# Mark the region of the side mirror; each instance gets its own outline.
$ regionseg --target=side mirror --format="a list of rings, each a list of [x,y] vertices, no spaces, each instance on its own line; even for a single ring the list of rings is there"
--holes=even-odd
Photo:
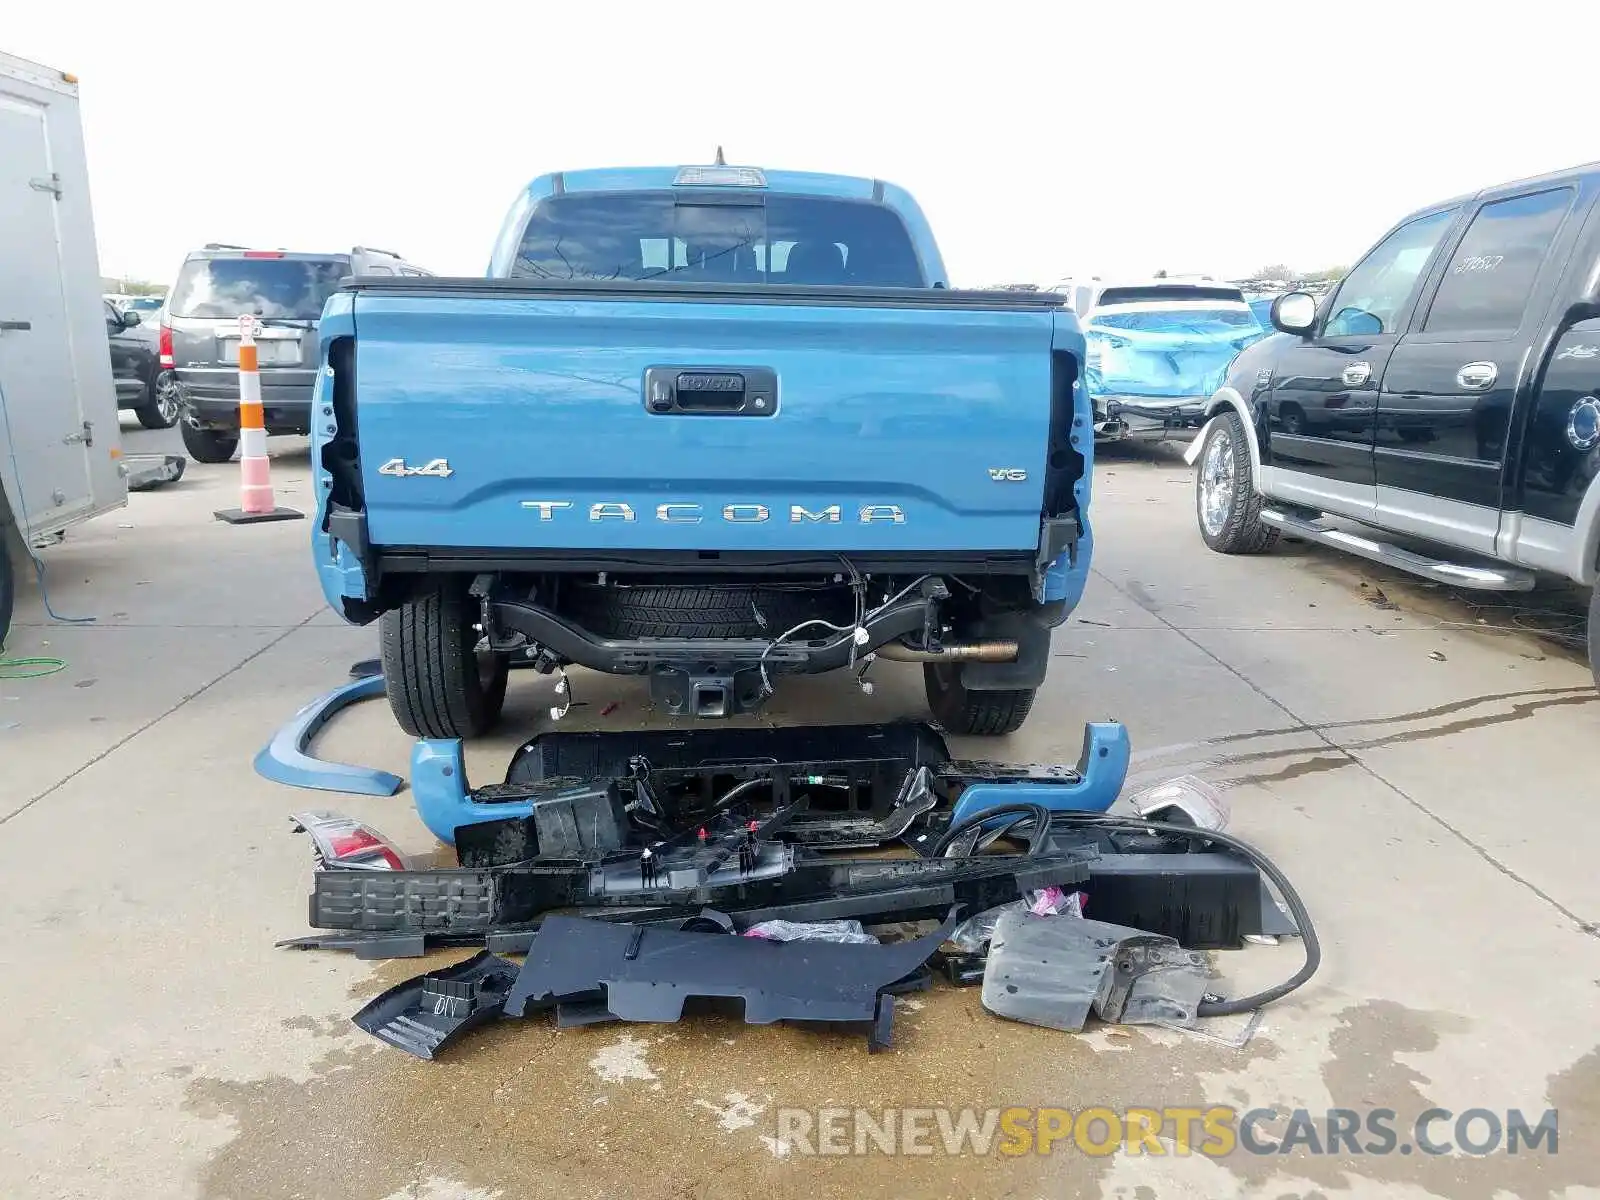
[[[124,328],[131,328],[142,324],[142,316],[140,312],[131,308],[121,312],[121,319]]]
[[[1317,313],[1317,303],[1315,298],[1305,292],[1290,292],[1276,298],[1271,305],[1269,317],[1272,326],[1279,331],[1302,336],[1310,332],[1315,325]]]

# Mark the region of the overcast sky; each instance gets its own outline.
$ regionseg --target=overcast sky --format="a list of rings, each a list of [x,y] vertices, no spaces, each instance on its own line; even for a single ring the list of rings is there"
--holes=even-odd
[[[1466,5],[1393,0],[1380,4],[1131,3],[833,3],[828,0],[410,4],[324,0],[316,4],[1,0],[0,49],[79,75],[102,271],[170,281],[186,249],[210,239],[317,251],[364,243],[394,249],[440,273],[482,273],[503,211],[526,180],[549,169],[710,161],[719,143],[731,162],[882,177],[908,187],[926,208],[956,283],[1050,282],[1065,275],[1201,271],[1236,276],[1272,260],[1308,269],[1348,262],[1409,208],[1492,183],[1600,158],[1600,129],[1592,119],[1600,64],[1600,22],[1591,3]]]

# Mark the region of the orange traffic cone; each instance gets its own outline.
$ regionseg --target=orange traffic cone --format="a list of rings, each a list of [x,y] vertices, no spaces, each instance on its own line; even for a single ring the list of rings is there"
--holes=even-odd
[[[241,502],[239,508],[215,511],[215,517],[231,524],[239,524],[298,519],[305,515],[296,510],[276,506],[271,482],[258,363],[258,352],[254,337],[258,326],[254,318],[247,315],[239,318],[240,332],[239,363]]]

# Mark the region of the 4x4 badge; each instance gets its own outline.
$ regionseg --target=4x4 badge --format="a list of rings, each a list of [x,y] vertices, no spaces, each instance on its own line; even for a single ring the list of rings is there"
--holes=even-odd
[[[454,473],[446,459],[437,458],[419,466],[409,466],[404,458],[392,458],[381,465],[378,469],[378,474],[400,477],[429,476],[439,478],[448,478]]]

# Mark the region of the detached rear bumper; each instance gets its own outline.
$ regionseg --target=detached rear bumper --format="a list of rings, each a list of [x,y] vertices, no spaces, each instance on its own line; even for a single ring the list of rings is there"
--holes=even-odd
[[[1106,395],[1094,397],[1096,440],[1102,442],[1126,441],[1159,442],[1186,429],[1195,429],[1204,424],[1205,397],[1150,397],[1123,395]]]

